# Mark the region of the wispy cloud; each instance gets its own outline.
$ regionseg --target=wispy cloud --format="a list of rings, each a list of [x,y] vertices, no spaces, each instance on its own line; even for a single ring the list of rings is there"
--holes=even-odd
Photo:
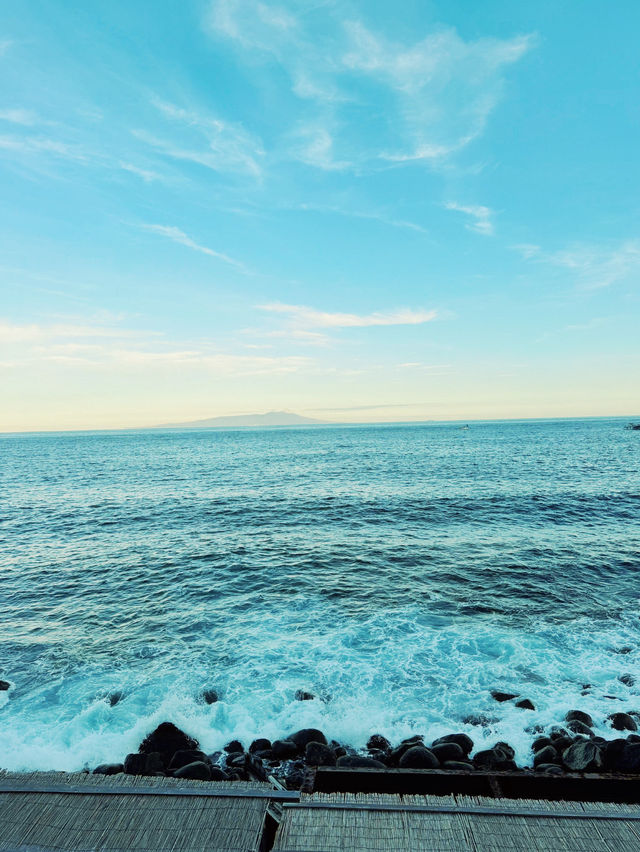
[[[154,181],[163,180],[163,176],[157,172],[151,170],[145,169],[130,163],[121,161],[119,164],[119,168],[124,171],[131,173],[139,177],[144,181],[148,183]]]
[[[480,205],[465,205],[454,202],[448,202],[444,205],[445,209],[459,212],[471,217],[473,221],[466,224],[467,229],[474,231],[483,235],[489,236],[494,233],[494,226],[492,220],[493,212],[490,208]]]
[[[158,234],[189,248],[220,260],[246,273],[247,269],[243,263],[225,254],[198,243],[177,227],[154,224],[144,224],[140,226],[145,230]]]
[[[87,155],[79,147],[45,137],[21,137],[14,135],[0,135],[0,149],[21,155],[40,154],[47,154],[80,162],[87,162]]]
[[[345,328],[408,325],[417,325],[436,320],[437,312],[433,310],[400,309],[388,312],[376,312],[369,314],[359,314],[321,311],[307,306],[270,303],[257,306],[259,310],[285,315],[295,325],[311,328]]]
[[[33,111],[21,108],[0,109],[0,121],[2,121],[25,126],[32,126],[38,123],[38,118]]]
[[[191,161],[214,171],[247,174],[257,178],[262,174],[261,161],[265,153],[260,139],[239,124],[226,121],[216,117],[155,98],[151,102],[162,116],[171,122],[173,131],[170,139],[162,138],[145,130],[133,130],[134,136],[172,159]]]
[[[521,244],[513,247],[527,260],[565,269],[571,272],[577,279],[581,287],[592,290],[608,287],[625,280],[640,271],[640,240],[632,239],[621,242],[614,246],[608,245],[576,244],[558,251],[548,252],[533,244]]]
[[[396,218],[382,211],[369,211],[355,210],[345,207],[307,203],[302,203],[298,209],[313,212],[335,214],[341,216],[367,220],[373,220],[397,228],[406,229],[425,234],[428,233],[427,229],[416,223],[406,220]]]
[[[231,41],[241,50],[280,65],[308,120],[309,104],[316,105],[315,133],[300,159],[310,165],[325,169],[386,162],[405,163],[424,161],[432,164],[462,149],[483,132],[489,116],[501,99],[505,70],[529,51],[536,40],[533,35],[519,35],[508,39],[484,38],[465,41],[454,28],[436,27],[415,43],[394,42],[369,27],[361,20],[346,20],[331,3],[315,4],[300,15],[300,6],[288,1],[275,8],[256,0],[211,0],[205,26],[214,35]]]

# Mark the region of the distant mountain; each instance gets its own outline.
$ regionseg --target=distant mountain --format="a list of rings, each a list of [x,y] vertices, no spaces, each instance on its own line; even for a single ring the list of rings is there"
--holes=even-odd
[[[158,428],[221,428],[244,427],[276,426],[319,425],[328,422],[302,416],[294,413],[282,411],[274,411],[262,414],[227,416],[217,417],[185,422],[164,424]]]

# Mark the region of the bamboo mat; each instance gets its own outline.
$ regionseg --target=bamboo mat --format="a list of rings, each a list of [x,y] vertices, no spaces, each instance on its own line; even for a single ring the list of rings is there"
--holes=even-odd
[[[605,803],[555,802],[543,800],[520,800],[462,796],[415,796],[332,794],[315,794],[302,797],[299,805],[284,805],[284,816],[276,837],[274,852],[414,852],[516,852],[626,852],[640,849],[640,806]]]
[[[167,778],[56,773],[0,773],[0,852],[161,852],[258,852],[264,831],[265,818],[272,790],[270,785],[257,782],[206,782]]]

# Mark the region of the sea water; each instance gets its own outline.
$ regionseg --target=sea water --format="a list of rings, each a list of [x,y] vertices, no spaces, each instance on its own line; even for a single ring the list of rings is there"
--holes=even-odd
[[[78,769],[124,758],[159,721],[172,720],[212,751],[236,736],[247,744],[256,736],[275,738],[301,727],[320,727],[328,736],[360,748],[375,731],[395,741],[418,732],[431,737],[466,730],[479,748],[502,738],[516,747],[518,761],[526,764],[535,728],[561,722],[566,710],[580,708],[593,715],[598,733],[614,736],[605,719],[612,712],[640,708],[640,436],[616,419],[448,424],[8,435],[0,437],[0,677],[12,685],[0,695],[0,766],[12,769]],[[519,694],[535,703],[535,712],[493,700],[492,688]],[[220,700],[206,705],[202,690],[215,689]],[[314,700],[295,700],[298,688],[314,694]],[[635,686],[617,679],[627,672],[638,678]],[[483,725],[463,720],[484,715]]]

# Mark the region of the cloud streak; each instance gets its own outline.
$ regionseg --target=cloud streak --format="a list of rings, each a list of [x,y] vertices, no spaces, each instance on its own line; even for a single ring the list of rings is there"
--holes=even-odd
[[[480,234],[487,236],[493,235],[494,231],[494,226],[492,220],[493,212],[490,208],[480,205],[464,205],[453,202],[449,202],[444,205],[445,209],[459,212],[471,217],[473,221],[465,225],[466,228]]]
[[[257,306],[259,310],[285,315],[294,325],[309,328],[358,328],[384,326],[415,325],[426,323],[435,320],[438,313],[434,310],[400,309],[388,312],[376,312],[369,314],[359,314],[321,311],[307,306],[276,303],[269,303]]]
[[[243,263],[225,254],[198,243],[177,227],[154,224],[144,224],[140,226],[145,230],[165,237],[175,242],[191,249],[222,261],[232,266],[245,273],[248,271]]]

